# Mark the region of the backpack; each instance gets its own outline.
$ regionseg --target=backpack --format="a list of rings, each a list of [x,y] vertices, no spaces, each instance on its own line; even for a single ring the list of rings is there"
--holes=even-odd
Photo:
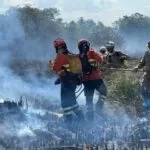
[[[74,74],[82,74],[82,65],[80,60],[79,55],[70,53],[68,55],[69,60],[70,72]]]
[[[67,75],[62,77],[61,79],[60,77],[55,81],[55,85],[60,84],[62,80],[65,82],[69,82],[73,80],[75,84],[76,83],[78,85],[82,84],[82,67],[81,62],[79,56],[80,55],[74,54],[73,54],[69,52],[67,55],[68,56],[69,66],[67,63],[66,67],[64,64],[63,66],[64,68],[63,69],[68,72],[67,73]],[[70,70],[68,71],[66,70]]]

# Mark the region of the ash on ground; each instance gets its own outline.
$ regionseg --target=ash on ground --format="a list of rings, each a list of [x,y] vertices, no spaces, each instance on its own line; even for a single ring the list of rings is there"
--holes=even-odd
[[[67,125],[64,122],[62,114],[58,112],[60,112],[60,106],[56,103],[57,104],[52,104],[45,99],[33,98],[28,98],[28,103],[25,108],[20,101],[18,103],[14,102],[5,101],[1,101],[0,108],[1,106],[0,113],[0,150],[6,149],[13,150],[17,149],[20,150],[24,149],[33,150],[39,149],[42,150],[49,149],[73,149],[73,146],[80,149],[86,149],[87,145],[92,145],[93,149],[98,149],[99,145],[103,149],[130,149],[143,147],[143,143],[148,147],[150,144],[148,139],[150,139],[150,130],[149,121],[145,119],[139,121],[138,123],[134,120],[130,119],[125,115],[120,113],[120,116],[114,114],[109,116],[106,114],[95,115],[95,122],[90,122],[86,120],[80,123],[75,121],[73,124]],[[48,105],[43,105],[46,103]],[[71,146],[71,148],[68,147]]]

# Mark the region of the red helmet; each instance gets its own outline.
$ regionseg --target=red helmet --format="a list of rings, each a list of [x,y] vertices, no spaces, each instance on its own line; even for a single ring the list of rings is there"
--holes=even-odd
[[[90,43],[86,40],[84,39],[80,39],[82,40],[79,40],[78,44],[78,48],[81,54],[83,51],[88,51],[90,47]]]
[[[67,49],[66,42],[65,43],[64,39],[60,38],[58,38],[54,40],[54,47],[57,49],[61,49],[62,48]]]

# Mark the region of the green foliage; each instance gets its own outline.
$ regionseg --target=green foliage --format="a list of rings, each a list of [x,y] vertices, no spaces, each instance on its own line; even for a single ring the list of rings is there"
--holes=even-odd
[[[28,39],[32,39],[38,38],[42,40],[40,41],[45,41],[45,40],[49,41],[54,39],[54,38],[59,36],[67,39],[70,43],[74,43],[78,41],[79,39],[84,38],[89,40],[92,44],[92,46],[98,46],[103,45],[109,40],[113,40],[117,45],[121,46],[122,42],[122,38],[116,29],[109,27],[104,26],[103,23],[99,22],[97,23],[90,19],[89,20],[85,20],[85,19],[81,17],[78,21],[72,21],[68,23],[63,22],[62,18],[58,18],[59,12],[56,8],[41,9],[30,7],[32,6],[26,6],[22,8],[13,8],[14,11],[15,9],[18,13],[19,19],[20,20],[26,35],[27,40]],[[11,12],[9,10],[9,15],[11,15]]]
[[[121,46],[123,42],[123,38],[119,33],[118,31],[113,28],[109,27],[105,27],[104,25],[100,24],[96,26],[90,36],[91,41],[95,44],[94,45],[98,46],[99,45],[103,45],[107,43],[109,41],[113,41],[115,42],[117,46]]]
[[[96,22],[90,19],[86,20],[82,17],[77,21],[72,21],[68,23],[67,22],[63,22],[63,18],[58,18],[59,14],[59,11],[55,8],[50,8],[42,9],[34,8],[30,6],[26,6],[22,8],[12,8],[4,15],[0,15],[0,18],[6,18],[3,20],[7,20],[7,16],[8,17],[12,16],[14,10],[18,11],[18,15],[26,35],[27,40],[28,39],[32,39],[32,40],[36,38],[40,39],[41,41],[48,42],[59,36],[64,38],[67,39],[67,42],[77,44],[77,41],[82,38],[89,39],[92,44],[92,46],[98,46],[98,47],[103,45],[109,40],[111,40],[115,42],[118,47],[122,46],[124,42],[124,37],[128,39],[129,35],[130,37],[134,37],[140,41],[141,41],[141,38],[148,38],[150,37],[144,35],[147,35],[150,31],[150,18],[141,14],[137,13],[134,14],[130,16],[125,16],[121,18],[115,22],[113,27],[108,27],[106,26],[101,22],[96,23]],[[4,28],[1,24],[0,28]],[[5,29],[3,29],[3,32],[5,32]]]
[[[143,47],[147,42],[149,39],[149,34],[148,34],[150,31],[150,17],[148,17],[138,13],[136,13],[129,16],[125,16],[114,23],[114,24],[116,28],[119,32],[124,38],[124,42],[125,41],[127,45],[123,45],[125,46],[129,45],[128,47],[137,51],[141,52],[141,49],[143,49]]]
[[[127,34],[131,33],[129,34],[137,34],[140,30],[140,33],[145,32],[145,30],[150,31],[150,17],[148,17],[138,13],[136,13],[130,16],[125,16],[122,18],[121,18],[117,21],[115,23],[116,27],[120,30],[119,31]]]
[[[122,107],[127,108],[127,106],[138,107],[136,108],[141,107],[138,105],[141,105],[141,100],[139,104],[139,96],[140,98],[139,89],[139,77],[135,73],[129,72],[115,72],[111,74],[110,81],[108,83],[109,95],[109,99],[110,101],[119,103],[119,105],[124,106]]]
[[[18,9],[18,10],[21,22],[28,37],[32,38],[39,37],[44,38],[44,39],[49,37],[50,35],[54,35],[59,32],[58,31],[56,20],[55,18],[59,13],[57,9],[53,8],[45,9],[41,10],[37,8],[33,8],[29,6],[25,6],[27,7],[19,8]]]

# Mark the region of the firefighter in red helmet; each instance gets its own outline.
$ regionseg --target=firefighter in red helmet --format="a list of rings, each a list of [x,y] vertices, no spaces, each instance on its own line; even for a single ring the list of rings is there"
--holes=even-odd
[[[71,123],[73,120],[74,116],[76,116],[76,118],[80,120],[83,119],[83,115],[81,109],[80,111],[79,106],[76,100],[75,91],[77,84],[77,76],[71,72],[70,71],[69,60],[69,56],[70,52],[68,51],[66,43],[63,39],[59,38],[57,38],[54,42],[54,47],[56,51],[57,56],[56,57],[54,61],[50,64],[54,72],[56,72],[59,76],[61,87],[61,105],[64,115],[65,121]]]
[[[103,58],[98,54],[100,53],[95,52],[94,49],[90,48],[90,42],[84,39],[82,39],[78,42],[78,46],[81,63],[82,65],[83,77],[84,91],[86,99],[87,113],[87,117],[89,120],[93,120],[94,118],[94,113],[93,100],[94,92],[96,89],[99,93],[99,98],[96,104],[96,111],[100,113],[103,106],[105,98],[106,100],[107,91],[106,86],[102,78],[100,69],[99,67],[102,62],[103,64]]]

